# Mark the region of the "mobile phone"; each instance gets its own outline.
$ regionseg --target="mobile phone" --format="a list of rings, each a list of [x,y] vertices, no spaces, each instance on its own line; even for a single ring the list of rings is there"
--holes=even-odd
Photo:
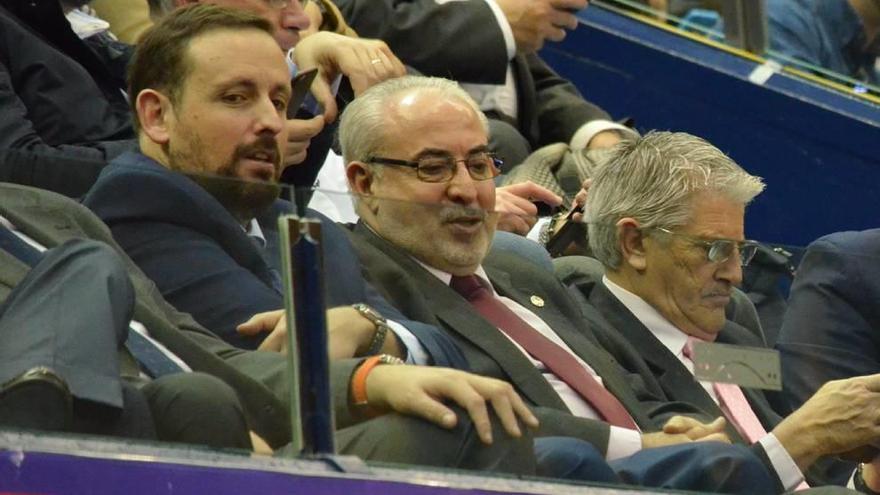
[[[542,201],[534,201],[533,203],[537,209],[537,217],[545,217],[554,215],[560,212],[562,207],[560,206],[552,206]]]
[[[308,70],[299,72],[294,76],[291,83],[292,93],[287,110],[287,119],[294,119],[298,111],[309,92],[311,85],[318,73],[318,68],[313,68]]]
[[[563,255],[568,247],[574,242],[585,242],[587,235],[587,226],[583,223],[570,221],[575,213],[583,213],[584,207],[579,205],[571,210],[566,216],[567,223],[561,227],[558,232],[549,239],[546,244],[546,248],[553,258]]]

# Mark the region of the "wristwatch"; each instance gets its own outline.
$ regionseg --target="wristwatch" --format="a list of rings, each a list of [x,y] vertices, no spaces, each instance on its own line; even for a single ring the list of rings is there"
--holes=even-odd
[[[365,355],[371,356],[379,353],[383,346],[390,328],[385,318],[375,310],[363,303],[357,303],[352,306],[358,313],[370,321],[376,328],[369,346]]]
[[[382,354],[374,356],[368,357],[357,367],[351,378],[350,387],[353,405],[360,408],[366,416],[375,416],[382,413],[370,408],[366,390],[366,381],[369,374],[377,365],[397,365],[404,364],[404,361],[397,357],[386,354]]]

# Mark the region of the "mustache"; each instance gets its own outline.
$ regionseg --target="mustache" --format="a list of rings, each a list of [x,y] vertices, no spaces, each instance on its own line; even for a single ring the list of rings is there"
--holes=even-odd
[[[703,293],[703,297],[714,297],[719,296],[730,297],[732,296],[733,288],[731,287],[716,287]]]
[[[450,222],[462,219],[463,218],[482,221],[486,220],[488,214],[486,210],[455,205],[449,205],[441,208],[438,215],[443,223]]]
[[[265,135],[261,135],[257,140],[250,144],[238,146],[235,150],[235,161],[250,156],[256,153],[264,153],[269,156],[270,160],[277,170],[280,168],[281,160],[281,153],[280,146],[276,139],[272,136]]]

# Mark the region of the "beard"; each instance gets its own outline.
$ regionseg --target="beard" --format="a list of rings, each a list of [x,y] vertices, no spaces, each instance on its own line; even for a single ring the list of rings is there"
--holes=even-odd
[[[382,237],[427,265],[455,275],[464,275],[472,273],[474,269],[482,263],[489,250],[497,221],[497,213],[456,205],[438,205],[411,203],[403,201],[377,199],[379,214],[373,218],[372,228]],[[447,224],[463,217],[478,220],[482,225],[480,229],[469,236],[458,237],[448,229]]]
[[[244,224],[266,211],[279,196],[281,187],[278,183],[281,170],[280,162],[281,154],[277,141],[272,136],[262,136],[253,143],[236,147],[229,160],[218,168],[208,167],[208,160],[203,143],[197,136],[191,135],[185,141],[191,145],[186,149],[168,148],[169,168],[185,175],[198,184],[211,195],[241,223]],[[272,158],[275,170],[274,177],[263,181],[239,178],[237,166],[241,159],[256,152],[268,153]]]

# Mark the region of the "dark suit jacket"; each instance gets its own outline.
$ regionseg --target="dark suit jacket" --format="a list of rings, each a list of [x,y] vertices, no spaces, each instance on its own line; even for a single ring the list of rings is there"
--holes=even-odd
[[[107,167],[84,201],[110,228],[114,237],[137,264],[158,286],[164,298],[175,307],[190,314],[201,324],[237,347],[256,348],[262,338],[241,338],[234,328],[256,313],[283,308],[283,297],[278,286],[279,257],[277,219],[279,215],[292,212],[291,204],[277,200],[272,208],[258,219],[267,242],[266,248],[260,247],[222,205],[203,188],[182,174],[170,171],[142,154],[131,153],[120,156]],[[308,213],[321,217],[323,224],[323,253],[327,276],[325,282],[327,308],[365,302],[387,317],[404,325],[419,339],[436,364],[466,369],[467,364],[452,342],[435,329],[420,323],[407,321],[374,290],[364,282],[359,264],[346,237],[338,226],[315,212]]]
[[[57,2],[23,2],[3,0],[2,4],[15,8],[20,19],[0,5],[0,149],[14,149],[28,152],[32,156],[28,162],[1,160],[0,165],[0,179],[54,189],[67,194],[82,194],[95,179],[100,168],[111,158],[136,146],[127,103],[120,90],[125,88],[123,71],[115,75],[98,56],[73,33]]]
[[[382,39],[403,62],[425,75],[448,78],[465,83],[504,84],[508,59],[503,34],[487,2],[476,1],[439,3],[433,0],[335,0],[345,19],[361,36]],[[513,71],[518,97],[518,129],[534,149],[554,142],[568,142],[579,127],[592,120],[611,119],[606,112],[584,99],[572,83],[556,74],[536,53],[514,56]]]
[[[800,406],[828,381],[880,373],[880,282],[880,228],[864,231],[835,233],[818,239],[809,246],[799,266],[789,297],[789,304],[776,346],[781,353],[784,390],[788,405],[793,409]],[[844,479],[846,470],[841,477],[839,468],[832,476],[839,480]]]
[[[221,378],[235,389],[244,404],[249,425],[271,444],[277,446],[289,442],[289,433],[286,392],[283,387],[286,364],[281,356],[270,353],[244,351],[233,348],[202,328],[189,317],[175,310],[162,299],[154,284],[145,277],[115,243],[105,225],[85,208],[68,199],[40,190],[8,184],[0,184],[0,213],[11,221],[19,230],[50,248],[74,238],[90,238],[104,242],[115,248],[126,262],[136,294],[134,318],[143,323],[152,335],[197,371],[203,371]],[[30,268],[0,250],[0,300],[4,300]],[[130,360],[123,368],[123,373],[137,373],[137,367]],[[247,370],[252,376],[243,375],[239,370]]]
[[[589,295],[589,301],[639,353],[641,358],[647,363],[650,373],[655,377],[666,394],[672,398],[693,404],[715,416],[723,415],[722,411],[684,365],[609,291],[605,285],[599,281]],[[783,419],[771,407],[762,390],[743,388],[743,391],[753,410],[767,431],[771,430]],[[727,321],[716,342],[756,347],[764,347],[763,342],[752,333],[733,322]],[[743,442],[742,438],[734,427],[729,424],[727,430],[728,435],[735,441]],[[637,363],[620,361],[625,368],[632,369]]]
[[[872,374],[880,372],[880,263],[880,228],[858,232],[840,232],[823,237],[810,244],[797,270],[797,274],[790,293],[789,304],[777,345],[783,359],[783,375],[786,385],[785,393],[792,408],[798,407],[810,397],[827,381]]]
[[[354,246],[368,270],[372,281],[408,317],[444,328],[459,344],[475,373],[505,380],[513,384],[524,398],[534,406],[541,422],[540,436],[552,435],[575,436],[591,442],[603,453],[608,447],[608,424],[572,416],[561,399],[531,362],[496,328],[477,314],[469,303],[403,252],[375,234],[360,223],[353,233]],[[612,357],[600,347],[591,330],[602,323],[596,319],[584,316],[559,283],[542,268],[534,266],[514,255],[499,253],[485,260],[484,267],[497,291],[534,311],[545,322],[582,358],[602,377],[606,388],[620,400],[644,431],[654,431],[667,416],[676,413],[696,413],[694,409],[665,401],[660,392],[647,390],[639,377],[624,374]],[[532,295],[539,295],[546,303],[542,308],[529,302]]]
[[[670,399],[688,403],[716,417],[724,414],[701,385],[686,368],[601,282],[596,282],[585,295],[596,309],[611,323],[614,328],[640,354],[635,358],[614,353],[624,369],[641,374],[646,381],[655,380]],[[777,404],[782,399],[771,392],[749,388],[741,388],[751,407],[766,431],[771,431],[783,418],[770,403]],[[853,471],[849,465],[828,459],[816,463],[805,475],[811,486],[845,483],[845,476]],[[728,320],[717,336],[716,342],[727,344],[755,347],[766,347],[762,339],[746,328]],[[733,425],[728,422],[727,433],[734,442],[744,443],[745,441]],[[759,456],[769,462],[762,448]],[[585,290],[587,285],[577,285],[579,290]]]

